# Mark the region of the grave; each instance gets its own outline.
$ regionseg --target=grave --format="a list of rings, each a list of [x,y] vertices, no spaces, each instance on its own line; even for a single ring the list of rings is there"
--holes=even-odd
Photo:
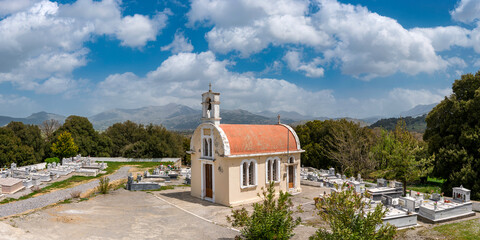
[[[425,221],[431,223],[438,223],[465,217],[474,216],[475,214],[472,210],[472,203],[470,200],[470,190],[463,188],[463,186],[453,188],[453,196],[452,200],[448,200],[444,199],[441,202],[437,195],[427,200],[423,201],[419,208],[419,216]]]
[[[11,194],[19,191],[25,188],[23,185],[23,181],[21,179],[11,178],[0,178],[0,186],[2,190],[2,193],[7,194]]]
[[[146,190],[155,190],[160,188],[162,186],[158,183],[154,182],[141,182],[141,175],[137,176],[137,180],[138,181],[134,181],[132,175],[129,175],[127,179],[127,184],[126,186],[127,190],[133,191]],[[138,178],[139,176],[140,178],[139,180]]]

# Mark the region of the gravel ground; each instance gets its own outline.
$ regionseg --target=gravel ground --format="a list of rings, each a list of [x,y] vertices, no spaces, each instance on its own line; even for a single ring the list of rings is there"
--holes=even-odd
[[[66,199],[72,198],[71,197],[70,193],[76,191],[84,192],[88,190],[92,189],[98,186],[99,180],[95,180],[90,182],[76,186],[72,188],[65,189],[59,190],[36,197],[10,203],[0,205],[0,218],[12,215],[19,214],[31,210],[44,207]],[[122,178],[126,178],[128,174],[129,167],[123,167],[113,174],[108,176],[111,182]]]

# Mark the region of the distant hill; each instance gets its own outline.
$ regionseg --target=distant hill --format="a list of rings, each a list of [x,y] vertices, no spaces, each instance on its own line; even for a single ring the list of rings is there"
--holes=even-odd
[[[41,112],[35,113],[25,118],[16,118],[5,116],[0,116],[0,126],[4,126],[11,122],[11,121],[22,122],[22,123],[27,124],[39,125],[46,120],[54,119],[58,121],[59,121],[62,125],[66,118],[66,117],[61,115],[50,113],[45,112]]]
[[[115,123],[124,122],[128,120],[141,124],[153,124],[165,126],[168,130],[187,131],[194,130],[201,122],[201,110],[191,108],[180,104],[171,103],[163,106],[151,106],[133,109],[116,109],[105,111],[90,117],[89,118],[96,130],[104,130]],[[266,111],[255,113],[239,109],[235,110],[229,110],[221,109],[221,123],[240,124],[274,124],[278,122],[277,117],[280,113],[282,123],[289,124],[294,126],[306,123],[308,121],[333,119],[326,117],[318,117],[303,115],[294,111],[280,111],[278,112]],[[12,121],[18,121],[27,124],[31,124],[40,125],[43,121],[51,119],[58,120],[61,124],[66,120],[65,116],[44,112],[39,112],[25,118],[16,118],[5,116],[0,116],[0,126],[6,125]],[[407,123],[415,131],[423,132],[426,126],[425,120],[409,117],[410,116],[424,115],[430,111],[436,104],[429,105],[419,105],[407,111],[401,113],[400,116],[405,117]],[[372,123],[371,127],[381,126],[387,129],[393,129],[399,118],[380,119],[380,117],[370,117],[362,119],[346,118],[344,119],[358,123],[362,126],[367,126]]]
[[[406,117],[402,119],[406,121],[405,122],[407,127],[407,130],[422,133],[425,131],[426,127],[426,123],[425,118],[426,118],[426,114],[423,115],[418,117]],[[389,118],[387,119],[382,119],[369,126],[369,128],[371,128],[380,127],[386,130],[394,130],[396,126],[397,122],[402,118]]]
[[[134,109],[116,109],[103,112],[95,115],[89,118],[96,130],[104,130],[115,123],[123,122],[128,120],[142,124],[160,124],[171,130],[194,130],[201,122],[201,111],[182,105],[172,103],[164,106],[153,106]],[[221,110],[221,123],[236,124],[274,124],[278,122],[277,117],[266,117],[243,110],[237,109],[239,110]],[[294,120],[282,118],[282,123],[292,123]]]
[[[424,105],[418,105],[411,109],[407,111],[401,112],[399,116],[397,117],[416,117],[424,115],[429,113],[438,103],[432,103],[434,104]]]
[[[310,116],[306,116],[294,111],[281,111],[277,112],[267,111],[262,111],[255,114],[270,118],[277,118],[279,114],[281,117],[281,119],[287,119],[295,121],[299,121],[309,119],[313,119],[316,117]]]

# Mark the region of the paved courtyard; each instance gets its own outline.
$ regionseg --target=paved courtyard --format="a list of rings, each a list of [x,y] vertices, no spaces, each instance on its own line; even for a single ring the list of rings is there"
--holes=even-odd
[[[214,204],[191,197],[189,187],[177,187],[176,189],[149,193],[145,192],[131,192],[121,189],[106,195],[100,195],[89,200],[67,204],[60,204],[27,214],[0,219],[0,239],[137,239],[233,239],[238,232],[231,229],[225,218],[231,213],[232,208]],[[313,210],[312,198],[306,195],[313,191],[305,191],[305,194],[296,195],[293,199],[296,205],[304,204],[304,213],[299,213],[303,219],[317,217],[309,210]],[[316,229],[308,226],[299,226],[296,230],[297,234],[294,239],[307,239]]]

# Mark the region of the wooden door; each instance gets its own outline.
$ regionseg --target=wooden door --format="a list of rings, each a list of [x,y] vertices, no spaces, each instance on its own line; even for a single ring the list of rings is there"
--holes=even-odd
[[[294,188],[294,166],[288,166],[288,187],[290,188]]]
[[[212,185],[213,187],[212,178],[212,165],[210,164],[204,164],[205,182],[205,197],[212,198],[213,198],[213,192]]]

